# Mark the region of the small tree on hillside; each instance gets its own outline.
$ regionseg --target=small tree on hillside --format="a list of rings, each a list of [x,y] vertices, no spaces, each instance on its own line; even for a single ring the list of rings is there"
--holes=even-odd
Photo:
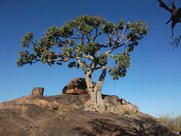
[[[104,109],[104,102],[103,102],[101,89],[104,82],[107,70],[114,80],[118,80],[120,77],[124,77],[126,75],[126,71],[130,64],[130,53],[134,50],[135,46],[138,46],[138,41],[142,39],[146,34],[148,29],[146,25],[141,21],[137,21],[133,23],[127,22],[126,24],[122,19],[116,24],[107,21],[103,18],[99,16],[80,16],[73,21],[66,22],[64,26],[60,27],[54,26],[50,27],[43,37],[38,41],[33,41],[33,34],[30,32],[24,35],[22,42],[22,46],[26,50],[19,52],[19,57],[17,61],[17,66],[22,66],[26,64],[33,64],[37,62],[41,62],[44,64],[53,65],[55,64],[62,65],[62,63],[67,62],[69,68],[81,68],[85,74],[85,78],[89,93],[91,98],[91,102],[96,108],[100,109]],[[93,72],[97,70],[101,70],[100,75],[97,82],[93,82],[92,77]],[[114,64],[110,62],[111,58]]]

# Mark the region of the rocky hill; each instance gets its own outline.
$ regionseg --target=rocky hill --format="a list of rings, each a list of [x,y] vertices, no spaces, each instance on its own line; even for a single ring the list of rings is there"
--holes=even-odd
[[[89,100],[89,96],[86,94],[77,95],[69,94],[62,94],[64,95],[50,96],[25,96],[11,101],[0,103],[0,136],[178,136],[176,134],[156,121],[156,119],[150,116],[145,114],[138,111],[134,113],[135,112],[123,112],[119,114],[116,114],[112,112],[106,112],[100,113],[93,111],[88,111],[85,107],[85,103]],[[113,99],[113,96],[104,96],[104,98]]]

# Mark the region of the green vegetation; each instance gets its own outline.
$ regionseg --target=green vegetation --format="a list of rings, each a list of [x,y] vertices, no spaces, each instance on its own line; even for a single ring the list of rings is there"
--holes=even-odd
[[[33,33],[29,32],[30,33],[25,34],[22,40],[22,46],[24,50],[20,52],[19,57],[17,61],[17,66],[22,66],[26,64],[33,64],[37,62],[42,62],[43,64],[47,64],[51,66],[55,64],[60,65],[66,62],[68,63],[68,67],[71,68],[75,67],[77,68],[81,68],[85,75],[86,82],[91,99],[92,104],[98,109],[106,109],[102,98],[102,94],[101,89],[104,82],[107,70],[114,80],[118,80],[120,77],[124,77],[130,64],[130,54],[138,44],[138,40],[139,41],[144,38],[147,33],[148,27],[144,22],[140,21],[136,21],[132,23],[121,20],[116,24],[107,21],[100,16],[80,16],[73,21],[66,22],[64,26],[60,27],[54,26],[50,27],[43,37],[38,41],[34,41]],[[100,75],[97,82],[92,81],[92,75],[96,70],[100,70]],[[113,61],[113,63],[109,62]]]
[[[171,118],[167,115],[163,115],[159,117],[158,120],[161,124],[169,128],[173,131],[177,133],[178,135],[181,131],[181,116],[175,117],[176,118]]]

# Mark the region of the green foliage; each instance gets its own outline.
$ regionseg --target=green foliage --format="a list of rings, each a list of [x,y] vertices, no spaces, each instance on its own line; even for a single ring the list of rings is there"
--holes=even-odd
[[[80,26],[84,25],[94,28],[96,28],[105,23],[105,19],[104,19],[100,16],[80,16],[74,21],[76,26],[80,27]]]
[[[29,43],[33,38],[33,33],[31,32],[27,32],[29,33],[26,33],[22,39],[21,43],[22,45],[22,47],[29,47]]]
[[[117,24],[115,27],[117,30],[123,30],[124,28],[124,20],[122,18]]]
[[[100,45],[99,47],[98,44],[93,42],[90,42],[85,45],[82,45],[82,48],[81,46],[80,51],[87,55],[89,54],[92,55],[96,54],[100,49]]]
[[[147,33],[147,29],[148,29],[146,25],[145,27],[145,24],[141,21],[137,21],[134,23],[129,25],[129,27],[131,31],[129,35],[128,36],[129,39],[130,37],[131,41],[135,41],[139,40],[143,38],[143,35]]]
[[[100,69],[105,66],[108,69],[108,61],[114,61],[115,65],[110,68],[109,72],[115,81],[116,80],[126,75],[126,71],[130,64],[130,54],[138,44],[138,41],[142,39],[146,34],[148,29],[146,25],[141,21],[137,21],[133,23],[121,20],[116,24],[112,22],[109,22],[100,16],[78,16],[75,20],[66,22],[63,26],[59,27],[55,26],[50,27],[47,31],[44,36],[41,37],[39,41],[35,42],[33,40],[33,34],[30,32],[24,35],[22,39],[22,46],[25,50],[20,52],[19,57],[17,61],[17,66],[22,66],[26,64],[32,64],[37,62],[41,62],[44,64],[52,65],[56,64],[60,65],[65,62],[67,62],[69,68],[74,68],[72,67],[81,68],[84,72],[89,71],[94,72],[95,70]]]
[[[129,67],[130,63],[130,59],[129,54],[120,53],[119,52],[117,56],[114,56],[115,62],[115,66],[112,68],[110,68],[109,72],[113,79],[113,80],[117,80],[120,78],[118,77],[123,77],[125,76],[127,71],[126,69]]]
[[[98,58],[98,63],[102,66],[108,65],[107,64],[107,58],[108,58],[106,54],[101,54]]]
[[[22,66],[25,64],[30,63],[28,64],[32,64],[32,61],[37,58],[37,56],[33,54],[28,54],[30,53],[26,50],[24,51],[22,51],[19,53],[20,57],[17,62],[17,65]],[[21,62],[21,63],[20,64],[20,62]]]
[[[109,22],[105,24],[102,29],[104,33],[112,33],[113,32],[115,27],[113,23],[111,22]]]

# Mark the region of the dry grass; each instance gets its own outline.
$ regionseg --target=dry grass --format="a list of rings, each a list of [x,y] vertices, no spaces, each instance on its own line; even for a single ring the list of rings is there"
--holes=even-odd
[[[167,115],[163,115],[159,117],[158,120],[161,124],[167,127],[178,134],[180,134],[181,136],[181,116],[178,116],[174,118],[171,118]]]

